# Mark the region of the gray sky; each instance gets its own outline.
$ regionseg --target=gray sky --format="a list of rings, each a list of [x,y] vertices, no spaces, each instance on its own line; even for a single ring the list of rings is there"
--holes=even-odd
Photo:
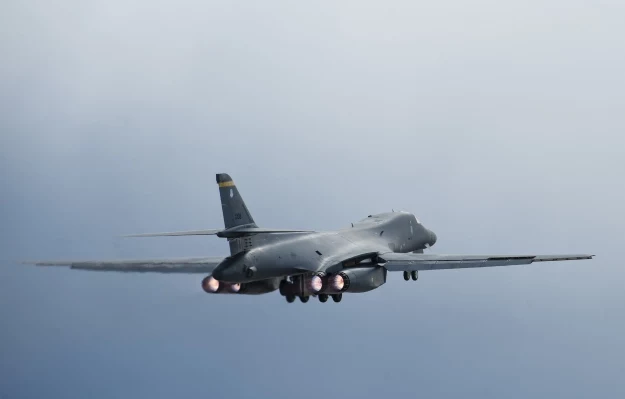
[[[287,398],[325,395],[371,397],[624,397],[622,375],[625,368],[625,274],[620,257],[624,238],[625,102],[625,8],[620,1],[414,1],[250,2],[218,1],[18,1],[0,4],[0,312],[0,398],[229,396]],[[178,238],[126,241],[114,238],[123,233],[222,227],[215,173],[231,173],[258,224],[267,227],[337,229],[371,213],[400,209],[412,211],[440,237],[433,253],[595,253],[594,261],[476,270],[423,272],[417,284],[405,284],[399,273],[371,294],[347,296],[341,304],[288,304],[277,294],[258,297],[211,296],[201,293],[199,276],[136,276],[20,267],[14,259],[165,257],[226,254],[227,244],[215,238]]]

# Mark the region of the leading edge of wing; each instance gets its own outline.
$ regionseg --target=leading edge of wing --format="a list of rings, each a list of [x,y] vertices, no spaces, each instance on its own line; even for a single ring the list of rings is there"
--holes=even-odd
[[[44,267],[53,266],[68,267],[72,269],[96,271],[131,272],[174,273],[184,274],[205,273],[211,273],[225,257],[199,257],[195,258],[159,259],[106,260],[79,260],[57,261],[25,261],[20,263]]]
[[[379,255],[382,260],[381,264],[390,271],[434,270],[465,268],[521,265],[537,262],[579,260],[592,259],[595,255],[581,254],[543,255],[438,255],[407,253],[387,253]]]

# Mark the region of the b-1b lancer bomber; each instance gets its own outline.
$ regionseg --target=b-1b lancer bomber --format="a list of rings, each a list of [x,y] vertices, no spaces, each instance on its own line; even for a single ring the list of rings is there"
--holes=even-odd
[[[375,289],[386,283],[388,272],[402,272],[404,280],[418,280],[418,271],[499,266],[523,265],[537,262],[592,259],[593,255],[578,254],[572,255],[446,255],[424,254],[424,250],[434,245],[437,240],[436,234],[424,226],[413,214],[405,212],[393,212],[371,215],[341,230],[324,232],[300,230],[258,228],[245,204],[234,182],[228,174],[216,174],[219,189],[225,229],[139,234],[129,237],[212,235],[227,239],[231,256],[221,257],[117,261],[49,261],[29,262],[41,266],[69,266],[73,269],[103,271],[175,273],[193,273],[206,275],[201,282],[202,290],[211,294],[249,295],[264,294],[277,291],[290,303],[298,299],[305,304],[313,296],[325,303],[330,297],[335,302],[340,302],[344,293],[364,293]]]

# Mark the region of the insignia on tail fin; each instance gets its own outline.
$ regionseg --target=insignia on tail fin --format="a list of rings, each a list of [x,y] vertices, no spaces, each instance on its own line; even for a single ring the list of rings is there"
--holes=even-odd
[[[228,229],[239,226],[245,225],[249,227],[257,227],[240,194],[232,178],[228,174],[222,173],[216,175],[216,180],[219,187],[221,202],[225,228]]]

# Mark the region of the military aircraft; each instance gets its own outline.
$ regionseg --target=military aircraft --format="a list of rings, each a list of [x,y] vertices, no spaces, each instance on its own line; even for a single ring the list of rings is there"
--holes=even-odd
[[[437,240],[436,234],[427,228],[411,213],[400,211],[371,215],[341,230],[324,232],[299,230],[261,228],[256,225],[233,180],[228,174],[217,174],[216,179],[219,189],[225,229],[138,234],[126,237],[144,237],[210,235],[228,239],[230,256],[220,257],[172,259],[97,261],[47,261],[25,262],[41,266],[69,266],[73,269],[99,271],[175,273],[190,273],[205,274],[200,287],[209,294],[252,295],[278,291],[290,304],[298,298],[305,304],[312,297],[317,297],[320,302],[327,302],[330,297],[336,302],[340,302],[344,293],[364,293],[375,289],[386,283],[388,272],[403,272],[404,281],[418,280],[418,271],[532,264],[537,262],[592,259],[593,255],[578,254],[570,255],[446,255],[424,254],[424,250],[434,245]]]

